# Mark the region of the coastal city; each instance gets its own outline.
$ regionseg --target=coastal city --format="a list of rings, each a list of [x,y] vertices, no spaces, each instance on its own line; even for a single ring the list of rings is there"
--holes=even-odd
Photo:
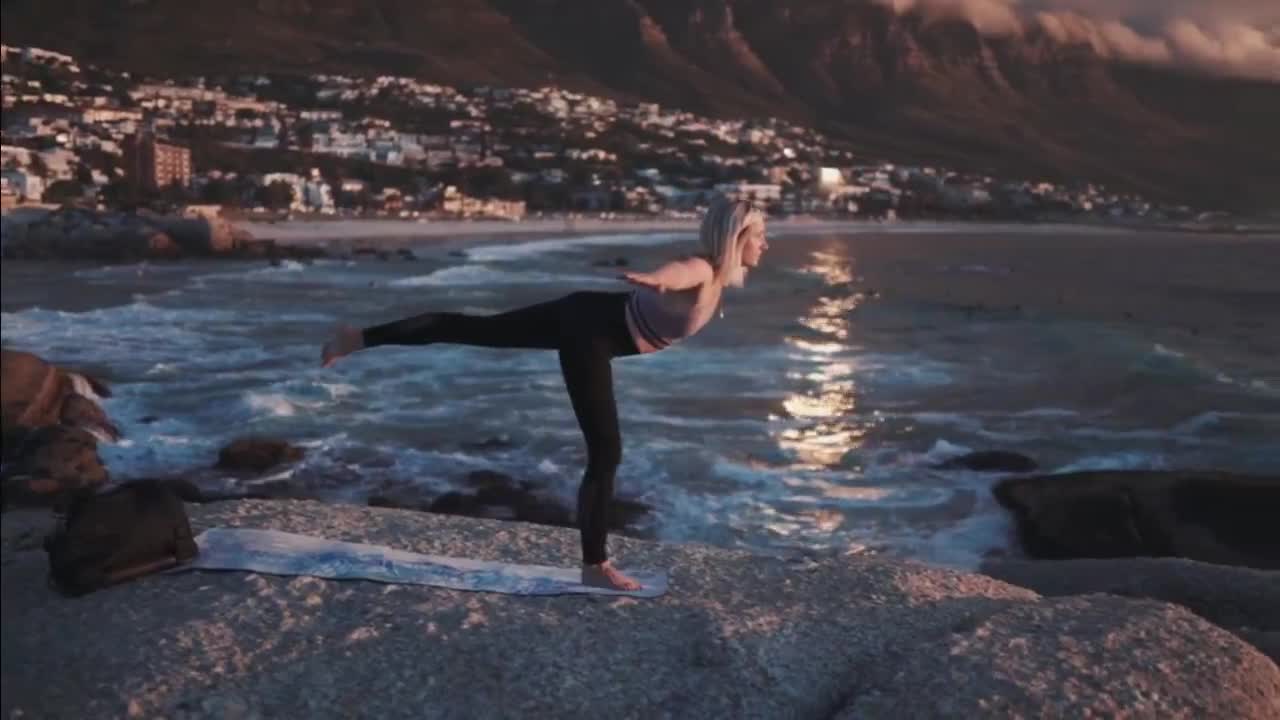
[[[105,718],[379,720],[614,717],[704,719],[1280,718],[1280,73],[1280,0],[219,0],[0,0],[0,719]]]
[[[1043,220],[1073,217],[1103,221],[1186,220],[1198,214],[1188,206],[1165,206],[1086,182],[1068,184],[971,174],[934,166],[913,166],[864,157],[818,132],[775,119],[714,119],[651,103],[626,104],[560,88],[450,87],[402,77],[232,75],[161,80],[82,65],[72,56],[34,47],[3,46],[2,195],[5,208],[29,204],[97,209],[206,207],[249,216],[521,219],[551,215],[690,217],[715,193],[754,200],[774,216]]]

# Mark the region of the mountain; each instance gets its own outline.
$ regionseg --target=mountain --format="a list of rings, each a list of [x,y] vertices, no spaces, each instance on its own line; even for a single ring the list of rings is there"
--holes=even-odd
[[[1086,178],[1160,199],[1235,210],[1276,209],[1280,204],[1280,139],[1280,84],[1109,60],[1080,45],[1064,45],[1034,30],[1020,36],[986,37],[965,20],[929,21],[916,14],[900,14],[867,0],[331,0],[4,0],[0,36],[6,44],[41,46],[74,54],[80,61],[156,75],[214,74],[242,71],[404,74],[449,84],[561,85],[627,100],[650,100],[716,116],[777,116],[806,123],[852,143],[869,156],[1050,179]]]

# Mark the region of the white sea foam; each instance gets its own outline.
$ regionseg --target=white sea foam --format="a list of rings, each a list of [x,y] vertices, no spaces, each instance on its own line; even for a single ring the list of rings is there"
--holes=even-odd
[[[584,247],[613,246],[654,246],[668,244],[680,241],[692,241],[695,236],[690,233],[653,233],[641,234],[587,235],[575,237],[536,240],[524,242],[482,245],[470,248],[466,252],[470,259],[481,262],[488,262],[522,260],[549,253]]]
[[[973,448],[955,443],[950,442],[945,439],[937,439],[929,450],[924,453],[920,458],[922,463],[932,465],[973,451]]]
[[[405,288],[422,287],[487,286],[496,288],[509,285],[548,284],[576,285],[593,284],[617,284],[616,280],[608,275],[559,274],[533,271],[516,272],[499,269],[483,265],[462,265],[440,269],[427,274],[400,278],[387,283],[391,287]]]
[[[1163,454],[1138,451],[1128,451],[1084,457],[1054,469],[1053,473],[1061,473],[1085,471],[1114,470],[1167,469],[1168,465]]]
[[[294,417],[300,413],[304,413],[321,408],[328,403],[315,401],[308,401],[296,398],[291,398],[282,393],[248,391],[244,396],[244,402],[255,414],[279,417]]]

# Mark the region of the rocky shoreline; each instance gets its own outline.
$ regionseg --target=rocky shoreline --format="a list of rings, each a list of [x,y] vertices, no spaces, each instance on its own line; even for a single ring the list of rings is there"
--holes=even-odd
[[[3,713],[8,717],[526,717],[945,718],[998,717],[1271,718],[1280,706],[1280,668],[1252,647],[1189,609],[1160,600],[1091,593],[1051,597],[989,577],[859,556],[793,562],[707,547],[616,538],[613,552],[627,565],[669,568],[672,588],[658,600],[515,596],[229,572],[195,572],[154,576],[73,601],[56,596],[44,584],[45,563],[38,542],[48,518],[30,510],[3,516]],[[193,530],[217,526],[268,528],[399,547],[416,552],[559,565],[576,552],[577,534],[567,529],[408,511],[296,501],[235,501],[191,507]],[[1193,577],[1210,567],[1184,561],[1179,573]],[[1245,595],[1270,588],[1263,580]]]
[[[1280,573],[1276,572],[1270,506],[1280,495],[1280,479],[1201,472],[1016,475],[997,482],[994,493],[1017,519],[1023,550],[1031,559],[992,558],[975,574],[856,554],[778,557],[642,540],[627,531],[649,508],[623,501],[614,508],[615,555],[625,564],[668,568],[672,591],[655,601],[512,597],[426,588],[205,572],[151,577],[76,600],[61,598],[44,584],[47,561],[39,543],[51,525],[47,507],[68,491],[102,485],[111,479],[95,448],[119,434],[96,400],[111,392],[99,379],[15,350],[3,350],[3,710],[6,716],[77,717],[353,717],[463,717],[615,715],[630,717],[867,717],[1082,716],[1274,718],[1280,706]],[[278,439],[244,438],[225,447],[212,467],[178,472],[169,480],[188,503],[194,529],[235,526],[276,529],[453,556],[562,565],[577,557],[572,513],[527,484],[496,473],[472,473],[464,490],[435,497],[375,496],[368,507],[299,500],[290,486],[248,482],[253,492],[210,493],[201,472],[257,477],[300,459],[304,450]],[[1035,460],[998,451],[950,460],[953,466],[996,472],[1030,473]]]
[[[274,239],[258,239],[250,232],[216,214],[165,215],[149,212],[102,211],[71,207],[64,207],[21,221],[5,215],[0,230],[0,255],[6,260],[54,260],[120,262],[198,258],[251,259],[311,258],[324,256],[320,248],[279,244]]]

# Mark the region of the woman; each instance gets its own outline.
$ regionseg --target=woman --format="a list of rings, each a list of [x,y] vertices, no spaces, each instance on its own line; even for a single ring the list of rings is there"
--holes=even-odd
[[[607,526],[616,470],[621,461],[622,445],[612,384],[611,359],[656,352],[698,332],[715,314],[725,287],[742,287],[747,269],[756,267],[767,247],[763,214],[748,203],[717,198],[705,215],[699,232],[702,254],[671,262],[650,273],[626,272],[620,277],[638,287],[630,292],[575,292],[554,300],[494,315],[480,316],[446,312],[431,312],[364,329],[343,325],[322,350],[322,364],[326,367],[352,352],[383,345],[417,345],[451,343],[496,348],[556,349],[571,403],[587,444],[587,465],[578,493],[577,514],[581,532],[583,584],[621,590],[638,590],[641,585],[617,569],[606,557]]]

